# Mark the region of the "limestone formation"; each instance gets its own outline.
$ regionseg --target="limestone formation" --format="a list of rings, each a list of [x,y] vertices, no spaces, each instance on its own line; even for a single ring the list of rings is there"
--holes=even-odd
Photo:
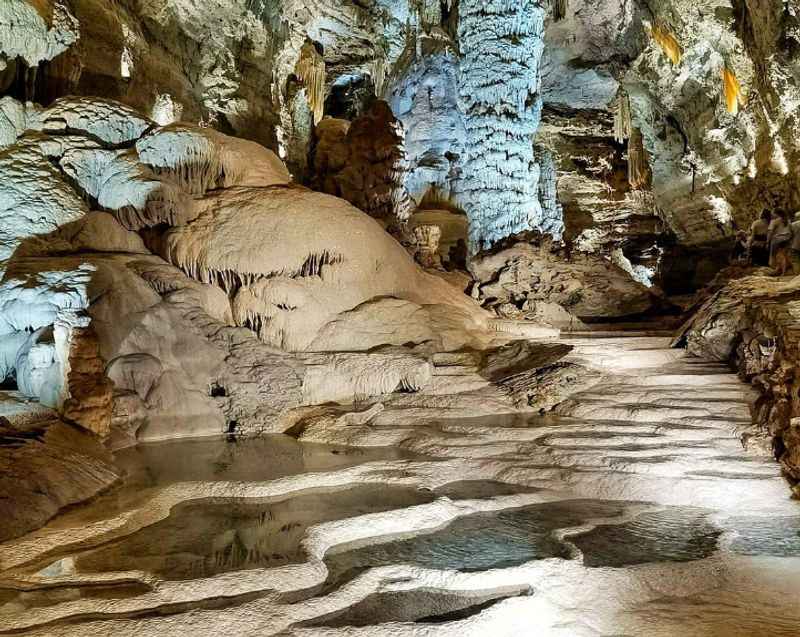
[[[7,247],[3,290],[3,373],[22,393],[58,410],[61,416],[111,440],[111,444],[233,431],[252,432],[281,429],[280,418],[307,400],[344,400],[424,386],[403,371],[405,356],[352,355],[345,376],[305,372],[334,364],[334,358],[280,360],[282,351],[352,351],[416,343],[428,352],[484,345],[497,338],[480,308],[446,281],[421,272],[403,248],[372,219],[343,201],[293,186],[282,162],[266,148],[207,129],[181,124],[157,127],[113,102],[84,100],[60,101],[40,118],[16,117],[10,144],[3,152],[7,211],[2,229]],[[378,367],[397,380],[380,383]],[[149,245],[182,271],[150,254]],[[22,225],[27,209],[39,216]],[[9,101],[11,114],[27,112]],[[106,210],[90,212],[86,202]],[[404,309],[395,317],[394,302]]]
[[[4,394],[0,407],[3,415],[0,424],[2,439],[0,446],[0,465],[3,469],[0,481],[0,542],[19,536],[40,527],[62,508],[82,501],[108,488],[120,477],[118,469],[113,466],[110,453],[88,433],[59,420],[56,414],[45,408],[32,409],[18,398]]]
[[[459,38],[464,54],[460,71],[459,90],[460,108],[465,114],[466,138],[465,180],[462,197],[470,219],[470,244],[473,251],[491,247],[496,242],[520,232],[540,229],[543,211],[536,195],[539,180],[531,139],[537,130],[541,114],[539,64],[543,49],[544,29],[544,12],[539,2],[531,1],[512,3],[501,0],[463,0],[459,5]]]
[[[43,636],[398,635],[790,635],[800,626],[800,510],[791,495],[800,495],[800,218],[799,207],[800,10],[794,1],[732,0],[0,0],[0,633]]]
[[[406,222],[411,213],[411,203],[404,181],[406,170],[406,159],[404,147],[404,131],[402,125],[394,116],[386,102],[378,101],[362,116],[349,124],[339,120],[325,120],[318,129],[320,137],[315,153],[314,165],[318,188],[324,192],[341,197],[375,218],[384,219],[388,222]]]
[[[485,306],[498,307],[510,304],[521,310],[523,315],[530,311],[531,318],[535,317],[537,304],[541,302],[556,303],[571,315],[580,319],[596,319],[604,317],[622,317],[641,314],[653,307],[654,298],[645,286],[635,281],[619,266],[594,255],[573,253],[568,261],[559,255],[549,243],[545,242],[538,246],[522,243],[472,261],[470,268],[477,281],[473,293]]]
[[[800,283],[797,279],[779,280],[764,276],[752,276],[734,280],[715,292],[693,318],[684,335],[688,351],[696,355],[731,363],[737,367],[741,376],[756,387],[761,395],[755,406],[753,417],[760,429],[758,433],[769,438],[775,455],[789,475],[796,481],[800,480],[800,441],[795,420],[800,413],[797,397],[798,368],[797,349],[798,338],[797,325],[798,299],[800,295]]]

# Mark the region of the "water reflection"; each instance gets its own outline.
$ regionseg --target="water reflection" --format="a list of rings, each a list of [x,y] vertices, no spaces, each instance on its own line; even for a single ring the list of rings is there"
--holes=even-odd
[[[432,493],[411,488],[382,485],[365,485],[334,491],[311,491],[279,501],[260,501],[237,499],[192,501],[174,507],[168,518],[117,541],[74,556],[78,572],[101,572],[142,570],[173,580],[193,579],[236,570],[275,567],[307,560],[300,544],[309,526],[325,522],[371,513],[403,508],[432,501],[436,496]]]
[[[555,557],[570,558],[570,548],[554,537],[554,530],[581,525],[593,518],[621,516],[625,511],[626,503],[583,500],[576,500],[535,505],[517,509],[477,514],[457,519],[442,530],[408,539],[363,547],[352,550],[340,550],[331,552],[324,558],[330,572],[327,588],[351,579],[367,568],[387,565],[409,563],[432,569],[452,569],[464,571],[478,571],[516,566],[532,560]]]
[[[210,438],[188,439],[142,444],[115,452],[115,460],[125,476],[121,485],[87,505],[62,515],[50,525],[54,528],[64,528],[106,519],[130,509],[141,506],[150,499],[159,488],[181,482],[206,482],[227,481],[262,482],[305,473],[336,471],[369,462],[419,458],[421,456],[395,448],[360,448],[299,442],[287,435],[267,435],[257,438],[235,438],[231,440],[223,436]]]
[[[683,562],[707,558],[717,550],[717,540],[722,531],[711,524],[708,512],[700,509],[672,507],[661,511],[643,513],[629,522],[618,525],[601,525],[591,531],[568,538],[584,553],[584,564],[593,567],[618,567],[653,562]]]
[[[734,534],[730,547],[733,552],[745,555],[762,555],[780,557],[800,557],[800,517],[758,517],[743,516],[730,518],[722,523],[723,527]]]
[[[419,457],[397,448],[361,448],[300,442],[287,435],[267,435],[259,438],[239,438],[235,436],[149,443],[121,450],[115,454],[116,461],[128,475],[128,483],[153,486],[185,481],[265,481],[302,473],[331,471],[373,461],[390,460]]]
[[[98,600],[131,598],[151,590],[149,586],[139,582],[123,582],[116,584],[106,584],[99,586],[88,585],[84,586],[55,586],[41,589],[25,590],[18,590],[6,588],[0,588],[0,613],[21,613],[31,609],[51,606],[66,602],[72,602],[80,600]]]

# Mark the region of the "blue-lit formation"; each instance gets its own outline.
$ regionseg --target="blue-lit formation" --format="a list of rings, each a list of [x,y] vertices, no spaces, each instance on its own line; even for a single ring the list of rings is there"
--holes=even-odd
[[[535,162],[532,140],[539,126],[542,108],[539,67],[544,47],[544,8],[535,0],[462,0],[460,7],[459,37],[462,54],[459,88],[459,102],[466,123],[467,140],[464,170],[463,203],[470,220],[470,247],[474,251],[489,247],[498,241],[516,233],[540,228],[544,212],[538,198],[538,168]]]

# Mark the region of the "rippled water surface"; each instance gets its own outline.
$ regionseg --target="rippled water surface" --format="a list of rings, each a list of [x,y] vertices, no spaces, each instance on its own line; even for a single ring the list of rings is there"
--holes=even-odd
[[[625,510],[625,503],[594,501],[565,501],[496,512],[477,514],[458,519],[442,530],[408,539],[363,547],[353,550],[328,553],[325,560],[330,571],[329,583],[347,580],[367,568],[402,563],[408,563],[432,569],[453,569],[467,572],[515,566],[533,560],[555,557],[566,558],[570,556],[569,547],[554,536],[553,530],[584,524],[588,519],[621,516]]]
[[[585,565],[595,567],[619,567],[652,562],[682,562],[707,558],[717,550],[717,540],[722,531],[708,522],[708,512],[689,508],[669,508],[662,511],[644,513],[623,524],[617,525],[601,525],[586,533],[569,538],[583,553]]]
[[[737,553],[745,555],[762,555],[778,557],[800,557],[800,517],[743,517],[730,518],[722,523],[725,529],[733,533],[733,537],[730,549]]]

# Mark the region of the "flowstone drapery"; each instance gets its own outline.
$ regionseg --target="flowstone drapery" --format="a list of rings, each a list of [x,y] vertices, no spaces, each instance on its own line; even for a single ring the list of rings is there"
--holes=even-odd
[[[463,0],[460,5],[459,39],[463,54],[459,91],[460,106],[465,116],[467,132],[467,148],[463,192],[465,207],[470,219],[470,242],[472,251],[477,251],[513,234],[540,227],[543,214],[538,198],[539,169],[535,162],[532,138],[539,126],[542,106],[539,69],[544,45],[544,8],[535,0]]]

